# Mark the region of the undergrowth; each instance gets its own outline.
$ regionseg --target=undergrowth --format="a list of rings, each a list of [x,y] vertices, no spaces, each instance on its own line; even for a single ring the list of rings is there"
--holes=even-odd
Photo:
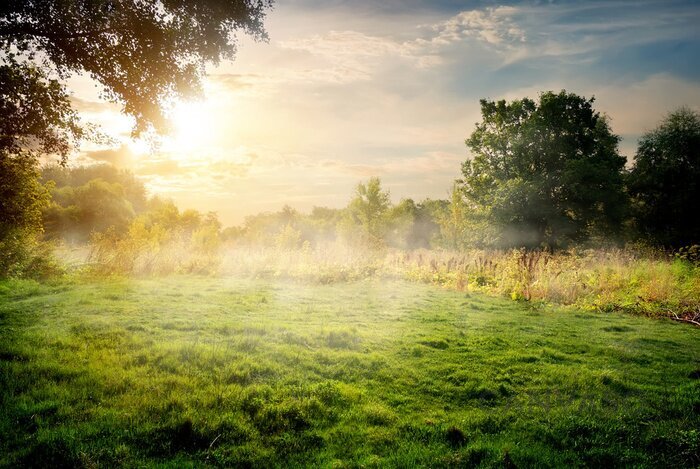
[[[93,247],[85,273],[93,275],[161,275],[190,273],[251,278],[290,279],[320,284],[354,281],[368,278],[403,279],[432,284],[458,291],[477,291],[510,298],[516,301],[539,302],[607,312],[621,311],[655,317],[693,315],[700,313],[700,264],[683,252],[675,257],[660,251],[625,249],[572,250],[555,252],[518,250],[497,251],[471,250],[467,251],[371,249],[337,243],[320,244],[314,248],[306,244],[299,248],[203,245],[193,246],[181,242],[158,244],[134,241],[111,244],[107,236]]]

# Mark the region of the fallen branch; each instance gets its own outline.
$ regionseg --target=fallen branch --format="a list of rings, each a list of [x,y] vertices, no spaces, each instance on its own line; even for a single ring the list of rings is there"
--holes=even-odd
[[[690,323],[700,327],[700,314],[696,314],[691,318],[679,317],[677,314],[673,313],[673,317],[671,317],[671,319],[676,321]]]

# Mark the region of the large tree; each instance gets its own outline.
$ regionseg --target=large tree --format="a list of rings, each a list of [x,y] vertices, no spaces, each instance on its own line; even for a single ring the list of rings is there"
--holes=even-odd
[[[4,0],[0,5],[0,56],[3,67],[34,83],[38,81],[64,91],[56,81],[75,73],[87,73],[103,86],[105,97],[122,104],[124,112],[136,118],[135,134],[154,126],[158,131],[167,128],[163,110],[174,100],[198,94],[205,65],[233,57],[236,51],[236,31],[241,30],[257,39],[267,38],[262,23],[266,11],[271,5],[271,0],[167,0],[151,1],[129,0]],[[22,106],[31,95],[16,96],[10,88],[1,88],[0,100]],[[44,112],[50,112],[49,106],[38,106]]]
[[[635,216],[639,230],[644,236],[666,246],[681,246],[700,243],[700,211],[697,206],[700,201],[700,114],[687,108],[681,108],[667,116],[657,128],[643,135],[640,139],[633,168],[629,176],[629,190],[634,199]]]
[[[134,135],[153,129],[158,132],[167,130],[167,109],[175,100],[199,95],[206,64],[233,57],[236,51],[236,31],[240,30],[258,39],[267,38],[261,23],[272,0],[3,0],[0,4],[0,181],[4,199],[0,205],[0,246],[22,246],[23,242],[15,242],[20,232],[28,243],[27,233],[39,227],[21,220],[34,220],[37,206],[45,202],[43,189],[36,181],[37,173],[36,160],[41,155],[57,155],[63,163],[81,139],[97,135],[79,121],[64,83],[73,74],[87,74],[102,85],[104,97],[122,105],[123,112],[135,118]],[[28,213],[16,215],[13,211],[24,206]],[[6,259],[10,254],[6,248],[0,254]]]
[[[462,165],[464,194],[476,212],[484,213],[498,234],[490,241],[498,246],[558,247],[588,239],[593,234],[609,235],[619,227],[626,206],[622,172],[626,159],[618,154],[619,137],[613,134],[606,118],[593,109],[593,100],[562,91],[542,93],[537,101],[527,98],[510,102],[481,100],[482,119],[466,142],[473,156]]]

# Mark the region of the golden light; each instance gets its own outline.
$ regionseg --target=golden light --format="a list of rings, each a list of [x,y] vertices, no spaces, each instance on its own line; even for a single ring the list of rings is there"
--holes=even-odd
[[[210,145],[214,138],[216,122],[210,109],[207,109],[206,102],[181,102],[174,107],[170,115],[174,128],[172,134],[167,140],[166,144],[172,150],[176,152],[184,152],[197,150]]]
[[[140,138],[136,139],[132,139],[128,141],[127,145],[129,149],[133,154],[138,155],[145,155],[150,154],[153,148],[151,144],[144,138]]]

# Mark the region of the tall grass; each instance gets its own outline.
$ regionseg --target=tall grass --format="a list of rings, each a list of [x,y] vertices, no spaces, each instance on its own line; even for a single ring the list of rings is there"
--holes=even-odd
[[[700,267],[687,260],[669,257],[659,252],[642,252],[632,249],[595,250],[558,252],[514,250],[508,251],[471,251],[464,253],[432,251],[404,255],[399,258],[408,278],[441,285],[462,290],[473,290],[508,296],[515,300],[538,301],[608,311],[619,310],[656,316],[694,312],[700,309]]]
[[[372,277],[392,279],[407,279],[462,291],[477,291],[521,301],[550,303],[603,311],[623,311],[652,316],[682,315],[700,312],[700,268],[697,262],[682,256],[673,257],[661,251],[635,248],[575,250],[552,252],[540,250],[420,250],[374,249],[337,242],[318,243],[315,247],[306,243],[298,248],[291,248],[283,243],[267,246],[221,244],[218,240],[203,235],[186,237],[159,237],[153,234],[137,233],[127,238],[103,235],[94,239],[89,259],[91,272],[101,274],[142,275],[161,275],[184,273],[238,276],[250,278],[283,278],[323,284],[352,281]]]

